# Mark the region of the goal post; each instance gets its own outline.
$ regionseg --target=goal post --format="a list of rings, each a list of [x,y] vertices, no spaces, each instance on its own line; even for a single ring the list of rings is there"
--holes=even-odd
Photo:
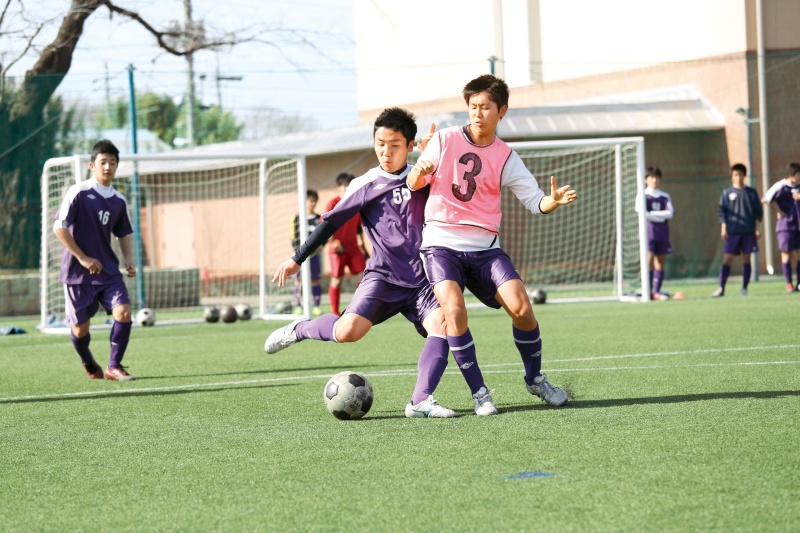
[[[510,256],[528,289],[543,288],[548,292],[548,302],[590,301],[595,300],[646,301],[650,298],[647,250],[646,227],[644,208],[636,209],[636,202],[644,203],[644,140],[640,137],[629,137],[510,143],[547,195],[550,190],[550,176],[555,176],[558,186],[570,185],[578,192],[578,201],[547,215],[533,216],[509,190],[503,189],[502,206],[501,245]]]
[[[303,265],[302,313],[296,315],[292,303],[292,284],[282,287],[271,283],[271,272],[293,252],[290,233],[293,216],[305,212],[307,180],[305,158],[297,155],[231,154],[191,153],[123,154],[113,185],[126,196],[134,226],[142,228],[134,241],[144,267],[135,278],[125,278],[134,311],[141,306],[141,294],[147,306],[157,311],[157,324],[202,321],[201,306],[225,307],[244,303],[254,307],[254,316],[265,319],[286,319],[310,315],[310,274],[307,265]],[[89,178],[89,154],[72,157],[51,159],[44,164],[42,178],[41,306],[40,329],[45,332],[66,332],[64,286],[58,282],[62,245],[53,232],[53,219],[69,186]],[[137,177],[138,207],[135,211],[131,188],[134,171]],[[305,231],[306,217],[300,216],[301,231]],[[118,244],[113,238],[113,245],[123,264]],[[103,323],[98,314],[93,322]]]

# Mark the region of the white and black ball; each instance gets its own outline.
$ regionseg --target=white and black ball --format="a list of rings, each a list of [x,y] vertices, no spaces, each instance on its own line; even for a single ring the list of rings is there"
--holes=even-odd
[[[211,323],[217,323],[220,319],[220,311],[216,307],[212,306],[210,307],[206,307],[204,310],[203,316],[206,322]]]
[[[374,399],[374,395],[372,387],[368,380],[361,374],[349,371],[345,371],[332,376],[327,383],[324,390],[324,401],[329,412],[336,418],[342,420],[352,420],[362,418],[370,409]]]
[[[536,288],[531,290],[529,294],[531,301],[535,304],[545,304],[547,296],[545,290],[540,288]]]
[[[138,325],[143,326],[154,326],[156,319],[155,314],[153,310],[149,308],[141,308],[136,314],[135,320]]]
[[[235,308],[237,314],[238,320],[243,321],[250,320],[252,317],[252,310],[250,306],[246,304],[238,304]]]

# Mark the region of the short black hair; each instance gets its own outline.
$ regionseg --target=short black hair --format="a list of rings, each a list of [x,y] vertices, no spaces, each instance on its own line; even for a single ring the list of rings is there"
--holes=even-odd
[[[787,170],[789,175],[793,176],[797,176],[800,175],[800,163],[794,162],[792,162],[787,165]]]
[[[747,176],[747,168],[744,164],[740,163],[735,163],[737,164],[732,165],[730,171],[731,169],[731,173],[736,172],[738,172],[745,176]]]
[[[317,191],[313,189],[308,189],[307,192],[307,199],[313,199],[316,201],[320,200],[319,199],[319,195]]]
[[[94,144],[91,153],[91,161],[94,162],[98,155],[103,154],[114,156],[119,163],[119,151],[115,145],[111,141],[107,139],[102,139]]]
[[[651,176],[656,177],[660,179],[662,178],[662,174],[660,168],[656,166],[649,166],[648,168],[647,166],[645,177],[649,177]]]
[[[345,185],[349,185],[349,183],[356,177],[352,174],[348,173],[340,173],[336,178],[336,182],[337,186]]]
[[[383,110],[374,122],[373,137],[378,129],[382,127],[399,132],[406,138],[406,144],[415,140],[417,131],[417,127],[414,115],[410,112],[404,109],[397,107],[391,107]]]
[[[466,103],[469,104],[470,98],[479,93],[487,93],[490,99],[497,104],[498,109],[508,105],[509,97],[509,90],[507,84],[502,79],[490,74],[485,74],[474,79],[467,83],[462,90],[462,94]]]

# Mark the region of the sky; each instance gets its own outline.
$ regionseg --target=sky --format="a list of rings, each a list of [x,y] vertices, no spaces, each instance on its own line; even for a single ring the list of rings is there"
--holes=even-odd
[[[313,119],[318,127],[325,129],[357,124],[353,30],[351,0],[192,0],[192,20],[202,21],[208,36],[231,31],[241,36],[250,32],[269,42],[250,42],[218,51],[200,51],[194,55],[196,95],[205,105],[222,103],[223,109],[234,112],[241,121],[249,122],[244,137],[256,137],[267,116],[274,112]],[[186,92],[186,59],[173,56],[159,49],[153,37],[137,23],[119,15],[110,18],[106,8],[100,7],[87,21],[69,72],[57,91],[66,101],[90,110],[102,106],[107,93],[113,99],[128,98],[128,65],[134,65],[136,93],[148,91],[170,95],[178,102]],[[184,24],[184,0],[116,0],[121,7],[137,12],[157,29],[164,29],[172,20]],[[40,46],[51,42],[64,13],[70,4],[70,0],[22,0],[30,17],[54,19],[53,24],[42,32],[36,41]],[[35,63],[38,53],[32,51],[9,70],[8,76],[20,76]],[[294,30],[311,45],[296,38],[286,38],[275,32],[277,28]],[[15,43],[3,36],[0,51],[7,59]],[[7,17],[2,31],[22,25],[20,18]],[[217,91],[217,71],[220,77],[238,77],[242,80],[221,80]]]

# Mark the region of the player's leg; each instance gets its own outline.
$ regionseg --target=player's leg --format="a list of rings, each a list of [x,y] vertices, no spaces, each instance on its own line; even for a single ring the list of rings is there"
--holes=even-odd
[[[736,235],[732,234],[726,239],[722,264],[720,268],[719,281],[718,289],[712,293],[712,297],[720,297],[724,296],[726,284],[730,273],[734,255],[738,255],[738,240]]]
[[[475,412],[480,416],[497,414],[489,389],[485,385],[482,374],[478,366],[475,343],[468,326],[468,319],[463,292],[464,274],[466,266],[463,261],[469,261],[465,254],[442,248],[436,248],[422,251],[426,274],[444,314],[447,333],[446,337],[448,345],[471,391],[475,404]]]
[[[408,295],[408,304],[403,312],[404,316],[416,326],[418,332],[426,338],[418,360],[418,377],[410,400],[405,408],[405,416],[411,418],[448,418],[457,416],[456,412],[441,405],[434,399],[433,395],[447,367],[449,351],[447,341],[444,315],[429,285],[416,289],[403,289]]]
[[[794,248],[793,244],[793,232],[789,231],[780,231],[776,232],[780,253],[782,270],[785,278],[787,292],[793,292],[795,288],[793,284],[792,269],[791,261],[792,257],[792,252]],[[800,282],[800,275],[799,277],[799,284]]]
[[[653,291],[654,273],[654,260],[655,256],[653,250],[653,241],[649,241],[649,249],[647,253],[648,270],[649,278],[650,292],[652,296]]]
[[[795,284],[794,291],[799,293],[800,289],[800,231],[793,232],[793,250],[792,255],[794,260],[795,266],[795,271],[797,275],[797,283]]]
[[[94,288],[90,285],[65,285],[65,304],[67,320],[72,324],[70,333],[73,346],[80,358],[86,374],[92,379],[103,379],[103,371],[94,359],[89,347],[91,339],[90,328],[90,319],[96,312],[98,308],[98,303],[95,297]]]
[[[321,286],[320,282],[321,274],[321,258],[319,254],[316,254],[309,259],[309,263],[311,276],[312,292],[312,302],[313,306],[312,311],[312,315],[317,316],[321,315],[320,305],[321,297]]]
[[[110,309],[114,320],[109,338],[111,347],[109,362],[104,374],[107,379],[126,381],[136,379],[122,367],[122,360],[128,347],[132,325],[131,307],[127,290],[123,281],[113,284],[104,286],[97,296],[103,308]]]
[[[661,288],[664,280],[664,276],[666,253],[656,253],[654,259],[653,284],[653,291],[654,295],[661,294]]]
[[[341,280],[344,274],[345,264],[341,254],[331,253],[330,252],[329,257],[331,269],[331,278],[328,292],[332,313],[337,316],[340,314],[340,309]]]

